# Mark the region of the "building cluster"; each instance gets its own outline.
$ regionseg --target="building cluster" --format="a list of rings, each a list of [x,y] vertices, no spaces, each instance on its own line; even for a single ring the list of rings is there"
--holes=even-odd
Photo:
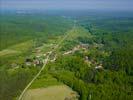
[[[43,65],[43,63],[42,59],[35,58],[31,59],[33,58],[27,58],[25,61],[25,65],[28,66],[33,66],[31,65],[35,66],[39,66]]]
[[[81,44],[79,45],[78,45],[71,50],[64,53],[63,55],[73,54],[75,52],[81,49],[85,51],[86,52],[88,50],[89,46],[88,44]]]

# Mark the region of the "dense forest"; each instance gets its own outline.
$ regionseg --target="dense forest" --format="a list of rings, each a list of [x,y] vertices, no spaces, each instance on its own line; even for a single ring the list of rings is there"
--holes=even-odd
[[[11,14],[12,15],[5,14],[1,14],[0,23],[0,39],[1,43],[0,50],[1,50],[10,46],[18,43],[19,42],[25,42],[23,41],[38,39],[37,41],[40,41],[40,43],[47,41],[45,40],[51,37],[48,36],[54,36],[62,34],[64,34],[65,30],[66,32],[68,28],[71,28],[71,23],[69,19],[65,20],[64,19],[63,17],[54,16],[50,16],[46,15],[47,16],[41,15],[22,15],[22,16],[18,14],[19,15]]]

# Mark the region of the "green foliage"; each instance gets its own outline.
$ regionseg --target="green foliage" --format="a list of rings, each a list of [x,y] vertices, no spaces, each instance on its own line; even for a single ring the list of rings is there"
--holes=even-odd
[[[133,65],[132,67],[133,63],[132,61],[133,57],[133,51],[132,53],[133,49],[131,48],[122,48],[112,51],[111,55],[109,56],[105,63],[106,68],[114,70],[122,70],[127,71],[125,72],[129,75],[133,75]]]
[[[86,85],[83,81],[78,79],[75,77],[74,76],[72,73],[73,72],[66,71],[64,71],[60,73],[58,72],[59,73],[54,73],[53,76],[58,79],[58,80],[63,82],[69,86],[73,89],[77,91],[80,95],[80,99],[83,100],[87,100],[88,95],[88,91],[86,87]]]
[[[61,49],[59,50],[64,51],[65,51],[73,49],[74,46],[78,44],[76,41],[72,41],[66,40],[62,45]]]
[[[106,19],[102,18],[102,20],[96,20],[98,19],[93,20],[89,20],[91,23],[91,25],[86,23],[90,23],[88,21],[84,22],[82,22],[82,26],[91,31],[91,34],[95,35],[95,38],[93,38],[94,41],[99,44],[103,44],[104,45],[103,49],[107,51],[109,55],[108,56],[104,56],[100,54],[100,50],[98,49],[92,49],[92,50],[89,54],[90,59],[98,59],[104,63],[104,65],[103,65],[105,69],[100,71],[100,70],[89,69],[86,73],[84,79],[82,79],[90,85],[90,83],[97,84],[91,89],[92,99],[97,100],[122,100],[132,100],[133,97],[131,87],[132,89],[132,83],[131,79],[133,74],[133,65],[132,61],[133,57],[132,50],[133,52],[132,42],[133,44],[132,40],[133,36],[131,26],[133,24],[132,19],[125,18],[113,19],[114,18]]]
[[[19,16],[14,14],[12,15],[8,14],[10,15],[1,15],[0,22],[1,22],[0,25],[0,50],[4,49],[12,45],[23,42],[29,40],[35,40],[37,43],[38,41],[37,45],[43,42],[47,42],[45,41],[51,37],[51,36],[62,35],[72,26],[72,22],[69,20],[65,19],[61,17],[55,17],[57,16],[51,17],[53,16],[34,15],[29,15]]]
[[[89,44],[89,49],[85,52],[83,52],[82,49],[71,55],[66,55],[62,56],[57,54],[58,59],[54,62],[49,63],[45,69],[39,77],[31,87],[32,88],[45,87],[53,85],[65,84],[69,86],[74,90],[78,92],[80,96],[80,100],[132,100],[133,96],[132,94],[133,62],[132,63],[133,55],[133,48],[132,43],[133,33],[132,27],[133,23],[132,18],[121,18],[117,19],[113,18],[106,18],[104,17],[99,19],[98,17],[90,18],[92,17],[84,18],[86,19],[78,18],[80,26],[75,27],[69,31],[70,34],[67,39],[62,45],[60,51],[66,51],[71,49],[75,46],[81,43]],[[0,99],[5,100],[10,100],[19,95],[22,90],[38,70],[37,68],[26,68],[11,69],[9,65],[13,62],[18,63],[21,65],[25,57],[31,55],[30,51],[36,47],[40,46],[44,43],[55,43],[51,40],[56,40],[55,38],[59,37],[57,40],[60,40],[65,33],[64,32],[72,26],[72,21],[65,19],[61,17],[39,16],[32,15],[28,16],[19,16],[12,15],[8,16],[2,16],[0,25],[1,29],[2,29],[0,33],[1,45],[0,50],[4,50],[6,48],[10,49],[6,51],[12,55],[5,56],[1,56],[1,61],[0,76],[4,76],[0,78]],[[103,63],[103,69],[96,69],[96,67],[99,63]],[[28,43],[24,43],[23,41],[27,41],[32,40]],[[88,58],[87,62],[85,59],[86,55]],[[2,51],[2,55],[5,53],[5,51]],[[15,52],[17,51],[21,51],[21,53]],[[35,45],[29,45],[30,43]],[[88,65],[89,61],[91,64]]]
[[[26,70],[22,69],[12,71],[8,71],[4,69],[2,70],[0,70],[0,77],[1,75],[0,80],[1,80],[0,83],[0,99],[3,100],[11,100],[16,96],[21,93],[19,92],[26,87],[24,86],[27,85],[30,80],[36,72],[33,68],[31,72],[31,69],[24,69]]]
[[[31,85],[30,89],[31,87],[32,89],[35,88],[39,88],[43,87],[44,88],[49,86],[58,85],[64,84],[58,81],[57,80],[57,79],[53,77],[49,74],[45,73],[46,74],[42,74],[36,79],[38,80],[34,80],[36,81]]]
[[[64,18],[63,17],[53,16],[55,17],[50,16],[38,15],[25,15],[21,16],[14,14],[3,14],[5,15],[0,15],[0,42],[0,88],[0,100],[11,100],[13,99],[20,94],[27,84],[33,77],[38,71],[39,68],[36,68],[32,66],[29,69],[25,64],[25,59],[30,56],[33,56],[33,51],[35,51],[35,48],[39,47],[43,44],[49,43],[49,40],[58,40],[57,36],[58,37],[62,37],[66,31],[72,27],[72,21]],[[50,83],[48,83],[44,85],[43,84],[42,82],[46,82],[47,80],[40,80],[40,83],[37,83],[38,85],[35,84],[34,87],[40,86],[45,86],[44,87],[50,85]],[[48,81],[54,84],[60,84],[56,79],[51,77],[51,80],[49,79]]]

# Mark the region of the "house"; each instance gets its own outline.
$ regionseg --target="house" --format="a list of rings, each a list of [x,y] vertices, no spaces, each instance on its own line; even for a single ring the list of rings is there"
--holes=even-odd
[[[96,66],[95,69],[103,69],[103,67],[101,63],[100,65]]]
[[[56,61],[57,57],[57,56],[56,54],[52,60],[49,60],[52,62]]]
[[[67,51],[69,52],[66,52],[62,55],[67,55],[72,53],[72,51]]]
[[[44,61],[40,59],[34,59],[33,62],[34,67],[35,66],[39,66],[43,65],[43,63]]]
[[[43,54],[44,58],[46,55],[47,54]]]
[[[88,56],[85,56],[85,61],[88,61],[89,60]]]
[[[25,62],[25,65],[30,66],[34,65],[35,66],[39,66],[43,64],[43,62],[39,59],[37,57],[35,58],[27,58]]]
[[[38,48],[36,48],[35,51],[36,53],[40,53],[42,51]]]
[[[80,43],[80,48],[88,49],[89,45],[87,44]]]
[[[27,66],[31,66],[32,64],[32,59],[28,58],[27,58],[25,62],[25,63]]]
[[[11,66],[13,68],[19,68],[19,65],[15,63],[12,63]]]

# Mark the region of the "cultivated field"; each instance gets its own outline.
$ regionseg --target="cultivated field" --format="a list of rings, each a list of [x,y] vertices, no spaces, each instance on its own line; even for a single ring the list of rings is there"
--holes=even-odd
[[[77,93],[72,90],[72,89],[65,85],[61,85],[59,86],[52,86],[45,88],[32,89],[28,90],[24,97],[23,96],[23,100],[68,100],[69,97],[69,100],[78,100],[76,99]]]

